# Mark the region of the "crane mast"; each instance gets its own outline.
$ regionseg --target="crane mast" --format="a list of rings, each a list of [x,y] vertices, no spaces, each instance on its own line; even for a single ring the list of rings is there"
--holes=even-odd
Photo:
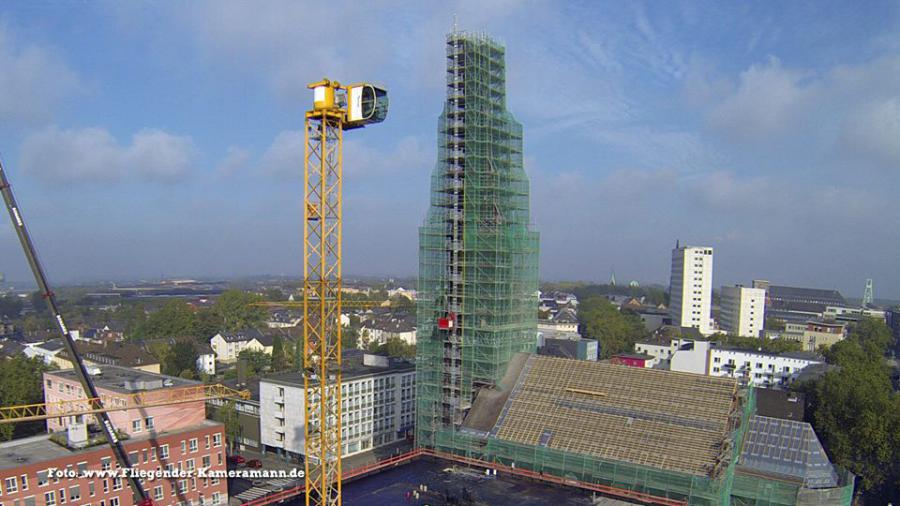
[[[342,144],[344,131],[383,121],[387,112],[387,97],[384,89],[368,84],[342,86],[337,82],[326,79],[308,86],[314,91],[314,107],[305,114],[304,191],[303,219],[303,353],[304,403],[305,499],[307,506],[341,506],[342,413],[341,370],[342,363],[340,318],[342,305],[341,295],[342,281]]]
[[[72,338],[60,312],[53,292],[49,286],[42,266],[37,256],[36,251],[2,165],[0,161],[0,191],[21,244],[42,296],[46,303],[62,336],[64,347],[71,358],[75,372],[87,398],[92,400],[97,409],[103,409],[103,404],[78,353]],[[101,429],[105,435],[119,466],[123,469],[130,468],[131,464],[106,411],[96,411],[94,414]],[[126,477],[135,497],[134,503],[139,506],[152,506],[152,500],[140,483],[131,473]]]

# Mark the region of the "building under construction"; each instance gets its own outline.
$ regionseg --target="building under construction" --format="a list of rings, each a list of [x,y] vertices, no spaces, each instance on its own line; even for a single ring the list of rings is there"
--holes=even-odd
[[[446,38],[447,96],[438,126],[438,160],[431,181],[431,205],[424,224],[420,229],[420,258],[417,365],[418,369],[417,439],[427,446],[454,447],[453,439],[479,388],[495,385],[501,378],[511,357],[518,352],[535,350],[536,343],[538,234],[530,228],[529,183],[523,168],[522,127],[506,109],[504,48],[487,37],[454,32]]]
[[[522,129],[506,109],[504,49],[486,36],[454,32],[447,37],[447,96],[438,131],[439,156],[432,180],[430,209],[420,233],[420,261],[417,366],[417,445],[422,449],[507,470],[527,470],[535,475],[645,503],[673,505],[849,505],[853,494],[853,475],[830,464],[809,424],[756,416],[755,392],[731,379],[533,355],[536,338],[538,236],[529,226],[529,185],[522,166]]]

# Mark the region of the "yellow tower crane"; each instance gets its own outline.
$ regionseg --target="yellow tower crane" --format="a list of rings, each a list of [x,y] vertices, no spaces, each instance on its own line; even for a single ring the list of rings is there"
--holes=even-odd
[[[326,79],[309,85],[314,93],[313,108],[305,113],[303,256],[303,357],[302,364],[304,381],[305,487],[306,506],[341,506],[341,455],[342,451],[341,416],[341,357],[342,215],[342,143],[344,131],[383,121],[387,113],[388,100],[385,89],[369,84],[344,85]]]

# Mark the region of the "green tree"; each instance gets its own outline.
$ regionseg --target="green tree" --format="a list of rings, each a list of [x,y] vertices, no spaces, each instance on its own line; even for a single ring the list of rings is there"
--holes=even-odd
[[[391,310],[397,312],[411,312],[415,311],[416,307],[416,303],[412,300],[405,296],[399,294],[394,296],[389,299]]]
[[[263,323],[267,315],[265,307],[253,305],[264,300],[258,295],[244,292],[240,290],[233,289],[224,292],[216,301],[214,309],[224,330],[233,331],[256,327]]]
[[[35,311],[40,314],[48,312],[48,307],[46,301],[43,296],[39,291],[34,291],[30,297],[31,303]]]
[[[226,439],[230,454],[234,452],[234,445],[241,433],[238,415],[236,408],[236,402],[230,399],[225,401],[224,405],[216,407],[213,418],[221,423],[225,426]]]
[[[342,330],[342,349],[346,350],[353,349],[357,349],[359,341],[359,330],[355,328],[351,327],[347,327]]]
[[[281,371],[286,369],[290,366],[288,354],[281,336],[275,336],[273,339],[273,349],[271,359],[272,369],[275,371]]]
[[[275,302],[279,302],[286,301],[287,297],[281,289],[275,288],[270,288],[265,290],[264,295],[265,299],[269,301]]]
[[[859,489],[873,504],[883,504],[893,498],[900,480],[900,394],[893,392],[888,368],[883,358],[888,342],[885,338],[883,322],[862,320],[853,330],[848,338],[832,346],[826,353],[827,360],[837,367],[812,385],[805,388],[809,395],[811,420],[825,447],[834,462],[847,468],[859,477]]]
[[[170,299],[160,309],[150,314],[144,322],[140,324],[133,337],[141,339],[152,339],[166,337],[196,336],[197,318],[195,312],[187,303],[180,299]]]
[[[169,375],[180,376],[186,371],[192,374],[196,367],[196,361],[199,356],[193,343],[188,341],[180,341],[170,347],[165,355],[164,368],[164,373]]]
[[[13,357],[0,361],[0,399],[4,406],[8,406],[43,402],[43,372],[53,369],[38,358],[28,358],[20,354]],[[0,424],[0,440],[10,440],[16,428],[26,428],[27,432],[36,433],[42,430],[40,423],[34,424]]]
[[[369,342],[365,348],[368,352],[386,355],[399,358],[414,358],[416,349],[415,345],[407,343],[401,339],[396,337],[390,337],[385,343],[381,344],[374,342]]]
[[[246,362],[248,375],[253,376],[257,376],[263,371],[272,367],[272,356],[262,351],[246,349],[239,353],[238,360],[243,360]]]
[[[139,339],[144,337],[139,335],[147,319],[147,314],[143,304],[122,303],[118,306],[113,314],[115,320],[121,321],[124,326],[123,332],[126,339]]]
[[[602,358],[608,358],[616,353],[629,352],[633,350],[635,342],[646,335],[645,327],[638,316],[630,312],[621,312],[604,297],[590,297],[579,304],[578,315],[580,326],[584,337],[598,340],[600,345]]]

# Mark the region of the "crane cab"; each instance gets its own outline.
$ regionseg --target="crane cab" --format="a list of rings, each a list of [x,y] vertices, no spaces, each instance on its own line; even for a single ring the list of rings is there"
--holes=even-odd
[[[386,89],[372,84],[363,83],[347,86],[347,120],[345,124],[345,129],[357,128],[384,121],[386,117],[388,108],[388,99]]]

